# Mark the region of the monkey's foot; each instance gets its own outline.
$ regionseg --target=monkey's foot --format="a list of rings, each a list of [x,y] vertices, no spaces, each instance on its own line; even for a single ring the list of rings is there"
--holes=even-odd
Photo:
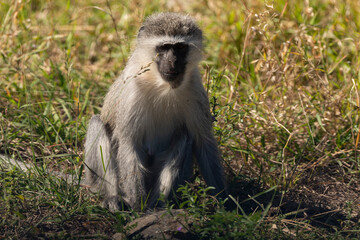
[[[112,197],[108,197],[102,201],[102,207],[109,209],[112,212],[121,211],[125,210],[126,207],[121,198],[122,197],[116,196],[110,196]]]

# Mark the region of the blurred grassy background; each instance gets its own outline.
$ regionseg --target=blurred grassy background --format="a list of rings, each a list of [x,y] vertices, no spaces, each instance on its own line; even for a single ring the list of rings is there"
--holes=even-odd
[[[197,20],[206,37],[202,69],[204,84],[208,91],[212,111],[216,118],[214,130],[222,152],[229,182],[245,177],[255,179],[265,188],[276,187],[283,192],[290,190],[319,171],[332,172],[336,181],[356,190],[359,185],[359,115],[360,99],[359,95],[360,79],[360,2],[356,0],[337,1],[333,0],[295,1],[228,0],[170,1],[107,1],[103,0],[63,1],[1,1],[0,9],[0,152],[25,161],[37,162],[44,168],[58,168],[66,172],[78,173],[81,169],[83,154],[83,142],[88,121],[93,114],[99,113],[104,96],[110,85],[121,72],[131,52],[138,28],[145,17],[157,11],[176,11],[187,12]],[[37,169],[38,184],[17,172],[0,171],[3,177],[0,182],[2,197],[0,211],[3,217],[4,234],[18,231],[7,225],[28,223],[27,233],[32,232],[33,224],[26,213],[32,206],[42,206],[39,202],[54,203],[52,196],[58,196],[57,203],[62,206],[60,219],[79,214],[79,189],[74,189],[65,194],[56,192],[45,200],[38,200],[20,210],[18,206],[24,205],[27,198],[21,187],[30,188],[32,198],[42,192],[39,188],[42,184],[41,169]],[[51,180],[45,191],[55,190]],[[116,218],[120,227],[123,222]],[[354,198],[344,202],[353,203]],[[25,182],[16,182],[18,178]],[[355,209],[360,207],[356,202]]]

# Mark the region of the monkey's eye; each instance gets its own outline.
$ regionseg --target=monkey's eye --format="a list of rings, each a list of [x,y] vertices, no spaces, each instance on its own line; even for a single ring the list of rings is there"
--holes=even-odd
[[[156,49],[157,52],[163,52],[167,51],[171,49],[173,45],[171,44],[163,44],[156,47]]]
[[[184,49],[188,47],[186,44],[182,43],[178,43],[174,45],[175,50],[176,49],[180,49],[178,50],[183,49]]]
[[[183,53],[187,52],[189,47],[187,44],[183,43],[178,43],[174,45],[174,50],[178,52]]]

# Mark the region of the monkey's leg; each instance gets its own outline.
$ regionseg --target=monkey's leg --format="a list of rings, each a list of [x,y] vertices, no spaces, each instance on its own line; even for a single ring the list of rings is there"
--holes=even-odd
[[[147,195],[145,187],[145,177],[148,171],[144,166],[148,159],[147,154],[140,149],[137,149],[128,139],[125,141],[120,141],[119,145],[117,161],[119,172],[119,179],[120,189],[122,197],[127,204],[132,208],[136,210],[141,210],[143,204],[146,200],[148,196]]]
[[[212,136],[211,138],[203,139],[195,148],[195,155],[199,165],[200,170],[208,186],[216,187],[209,192],[213,195],[219,195],[217,196],[225,200],[226,196],[226,187],[224,173],[223,169],[220,162],[220,157],[216,141]]]
[[[112,153],[111,138],[110,133],[106,132],[105,126],[97,114],[91,118],[88,128],[85,145],[85,183],[92,186],[92,191],[99,192],[104,196],[104,205],[112,210],[116,210],[120,208],[120,202],[118,186],[118,173],[117,173],[114,161],[114,157]]]
[[[189,136],[185,135],[173,141],[169,149],[161,153],[155,157],[156,164],[161,164],[161,167],[158,167],[159,171],[159,176],[157,181],[152,191],[152,196],[149,202],[149,207],[154,207],[161,193],[164,195],[165,199],[167,199],[173,187],[177,187],[179,185],[184,183],[191,178],[192,174],[192,140]]]

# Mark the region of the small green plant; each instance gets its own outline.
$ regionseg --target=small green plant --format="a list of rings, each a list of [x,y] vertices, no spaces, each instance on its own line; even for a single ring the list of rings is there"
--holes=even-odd
[[[208,193],[209,190],[214,189],[213,187],[209,187],[205,188],[199,186],[198,189],[194,189],[194,185],[190,185],[186,184],[186,185],[179,187],[177,191],[181,194],[182,201],[179,206],[181,208],[185,208],[197,218],[203,218],[209,213],[213,212],[219,205],[219,204],[223,205],[224,202],[219,203],[214,197],[210,197]],[[199,182],[199,179],[196,180]]]
[[[209,215],[207,220],[198,223],[194,225],[194,230],[198,235],[202,239],[271,239],[270,235],[266,235],[265,233],[269,233],[269,228],[271,227],[265,225],[261,226],[258,225],[258,222],[261,217],[261,212],[257,212],[249,216],[244,216],[239,214],[234,211],[230,212],[223,209],[220,209],[211,215]]]
[[[239,214],[237,210],[230,211],[225,208],[226,203],[229,199],[219,201],[208,193],[213,187],[208,187],[196,186],[187,184],[179,188],[178,191],[181,195],[182,202],[180,204],[180,208],[184,208],[189,214],[187,217],[193,220],[190,231],[200,239],[276,239],[284,234],[281,232],[272,232],[270,224],[266,221],[264,221],[264,217],[267,213],[268,209],[258,210],[250,214],[246,214],[241,208],[242,214]],[[231,201],[236,201],[231,196]],[[240,207],[239,203],[236,203],[239,209]]]

